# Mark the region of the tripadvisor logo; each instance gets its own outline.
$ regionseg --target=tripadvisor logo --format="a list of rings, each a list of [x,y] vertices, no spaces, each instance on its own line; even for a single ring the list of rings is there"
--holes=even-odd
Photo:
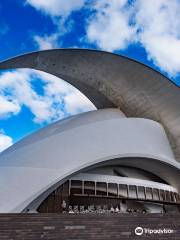
[[[139,236],[143,234],[170,234],[175,233],[175,230],[167,228],[159,229],[152,229],[148,228],[136,227],[135,230],[135,234]]]
[[[141,227],[136,227],[135,230],[135,234],[138,235],[142,235],[143,233],[143,228]]]

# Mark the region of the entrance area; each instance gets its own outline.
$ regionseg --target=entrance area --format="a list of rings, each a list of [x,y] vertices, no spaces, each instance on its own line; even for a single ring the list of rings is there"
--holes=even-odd
[[[130,185],[113,183],[89,181],[73,180],[68,180],[49,195],[41,204],[38,208],[37,211],[41,213],[104,213],[109,212],[113,213],[126,212],[153,213],[156,212],[160,213],[172,211],[179,211],[180,200],[179,196],[176,192],[166,191],[162,189],[159,189],[142,186]]]

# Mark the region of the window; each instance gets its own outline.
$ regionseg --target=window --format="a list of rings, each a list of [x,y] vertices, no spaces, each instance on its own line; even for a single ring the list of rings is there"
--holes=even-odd
[[[82,194],[82,181],[76,180],[71,180],[71,194]]]
[[[97,182],[96,185],[96,194],[99,195],[103,196],[107,196],[107,183],[101,182]]]
[[[153,191],[153,200],[159,200],[159,190],[154,188]]]
[[[118,194],[118,185],[115,183],[108,183],[108,196],[116,196],[117,198]]]
[[[123,184],[120,184],[119,187],[119,197],[128,197],[128,192],[127,185]]]
[[[174,192],[170,192],[171,200],[171,202],[176,202],[175,192],[174,194]]]
[[[180,198],[178,193],[174,193],[175,197],[177,203],[180,203]]]
[[[132,198],[137,198],[137,191],[136,193],[137,189],[136,191],[136,186],[134,185],[130,185],[129,188],[129,197]]]
[[[165,194],[164,190],[160,190],[160,201],[164,201],[165,199]]]
[[[147,187],[146,190],[146,199],[152,199],[152,188]]]
[[[138,186],[138,198],[141,199],[145,199],[145,193],[144,192],[145,190],[143,186]]]
[[[165,196],[166,196],[165,200],[166,202],[170,202],[171,201],[170,196],[170,192],[169,191],[165,191]]]
[[[84,184],[84,194],[93,195],[95,195],[95,182],[91,181],[85,181]]]

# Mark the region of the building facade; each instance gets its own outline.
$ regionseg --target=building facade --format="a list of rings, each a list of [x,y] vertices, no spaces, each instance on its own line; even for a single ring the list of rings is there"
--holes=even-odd
[[[21,68],[31,68],[47,72],[59,77],[73,85],[88,97],[97,108],[97,110],[76,115],[59,121],[48,126],[25,138],[3,152],[0,156],[0,212],[61,212],[65,211],[69,212],[116,211],[125,212],[130,211],[151,212],[178,211],[180,202],[179,193],[180,189],[180,109],[178,105],[180,98],[179,88],[163,75],[140,63],[118,55],[99,51],[76,49],[58,49],[32,53],[17,57],[0,63],[0,69]]]

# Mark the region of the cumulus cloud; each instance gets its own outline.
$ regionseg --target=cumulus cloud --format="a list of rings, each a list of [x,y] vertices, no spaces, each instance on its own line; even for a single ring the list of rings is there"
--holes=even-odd
[[[13,141],[11,137],[6,135],[5,134],[1,129],[0,136],[0,152],[4,151],[6,148],[10,147],[13,143]]]
[[[87,36],[89,41],[97,44],[101,49],[111,51],[122,49],[126,48],[129,43],[135,38],[135,27],[129,23],[130,21],[130,9],[127,5],[128,0],[110,0],[112,1],[105,0],[97,1],[93,8],[96,11],[90,19],[87,29]]]
[[[32,6],[38,10],[40,10],[47,14],[51,15],[52,16],[62,16],[66,17],[72,13],[72,12],[77,10],[84,6],[84,5],[86,1],[84,0],[67,0],[69,1],[61,0],[49,0],[51,1],[45,0],[26,0],[26,3]]]
[[[156,65],[160,67],[163,70],[174,76],[180,71],[180,60],[179,56],[180,48],[180,14],[179,16],[180,8],[180,0],[150,0],[148,1],[138,0],[135,7],[137,10],[135,18],[137,29],[138,27],[138,39],[148,53],[149,59],[152,59]]]
[[[56,106],[56,109],[59,104],[61,104],[61,109],[63,104],[63,110],[65,114],[69,115],[73,115],[78,113],[87,111],[94,110],[96,109],[89,99],[84,96],[81,92],[73,87],[69,84],[62,80],[52,75],[42,72],[37,72],[40,74],[41,78],[45,84],[44,87],[44,92],[46,96],[50,99],[52,99],[53,103],[52,104]]]
[[[5,118],[3,117],[11,116],[12,114],[16,115],[15,114],[19,113],[20,109],[20,107],[18,103],[15,99],[10,98],[7,96],[0,96],[0,118]]]
[[[43,36],[35,35],[34,37],[34,41],[36,44],[38,48],[39,49],[41,50],[52,49],[58,46],[58,34],[54,34],[50,35],[49,36],[47,35]]]
[[[33,89],[31,85],[31,80],[33,77],[30,72],[31,71],[25,70],[16,70],[18,71],[7,72],[3,73],[0,77],[0,92],[2,101],[1,108],[4,109],[4,113],[6,108],[7,115],[6,116],[10,114],[16,114],[18,108],[18,113],[23,105],[27,107],[31,110],[35,117],[34,121],[38,121],[40,122],[47,119],[51,116],[51,111],[50,113],[48,106],[51,104],[47,101],[43,101],[43,98],[36,93]],[[9,112],[7,106],[11,104],[13,102],[17,103],[16,104],[16,108],[13,109],[14,111],[13,110],[12,112],[12,107]],[[0,116],[2,117],[6,114],[4,114]]]
[[[49,1],[45,0],[26,0],[26,4],[28,4],[35,8],[35,9],[39,10],[48,15],[53,19],[53,21],[57,28],[56,32],[53,33],[49,35],[42,35],[44,36],[39,35],[35,35],[33,38],[34,41],[39,50],[51,49],[60,46],[59,42],[60,44],[59,38],[64,34],[71,30],[72,23],[71,19],[65,27],[65,25],[66,19],[70,16],[73,11],[76,11],[82,8],[86,4],[86,0],[75,0],[77,1],[71,0],[66,1],[62,0],[53,0]]]
[[[135,0],[131,1],[127,0],[100,0],[102,1],[95,0],[91,1],[85,0],[71,0],[67,1],[59,0],[54,0],[50,1],[44,0],[26,0],[27,3],[37,9],[51,16],[57,27],[56,32],[50,35],[40,36],[35,36],[34,39],[39,49],[44,49],[58,47],[60,36],[66,33],[67,29],[63,27],[64,20],[72,21],[72,18],[68,18],[74,10],[76,11],[84,7],[90,10],[84,23],[86,30],[86,37],[81,39],[87,39],[88,43],[94,43],[98,48],[109,51],[117,51],[126,49],[130,45],[136,43],[141,45],[146,50],[148,58],[154,62],[154,64],[171,76],[176,76],[180,71],[180,60],[179,56],[180,48],[180,14],[180,0]],[[71,27],[67,30],[70,31]]]
[[[64,118],[66,116],[74,114],[81,112],[95,109],[94,105],[80,92],[76,89],[67,83],[60,79],[52,75],[39,71],[23,69],[24,70],[17,70],[4,73],[0,75],[0,103],[1,107],[0,112],[0,118],[6,118],[14,114],[14,115],[20,112],[22,108],[22,106],[26,106],[32,113],[34,117],[34,122],[38,123],[49,122],[60,119]],[[42,92],[40,90],[40,86],[36,87],[37,83],[41,85]]]
[[[92,19],[90,19],[87,28],[87,36],[89,41],[95,43],[100,48],[104,50],[113,51],[121,50],[125,48],[130,44],[139,43],[144,47],[148,55],[148,58],[154,62],[161,70],[166,71],[169,75],[174,76],[180,71],[180,60],[179,56],[180,48],[180,14],[179,16],[180,8],[180,0],[150,0],[146,1],[142,0],[134,0],[130,6],[127,0],[111,0],[113,1],[104,0],[102,1],[97,1],[95,8],[95,12]]]

